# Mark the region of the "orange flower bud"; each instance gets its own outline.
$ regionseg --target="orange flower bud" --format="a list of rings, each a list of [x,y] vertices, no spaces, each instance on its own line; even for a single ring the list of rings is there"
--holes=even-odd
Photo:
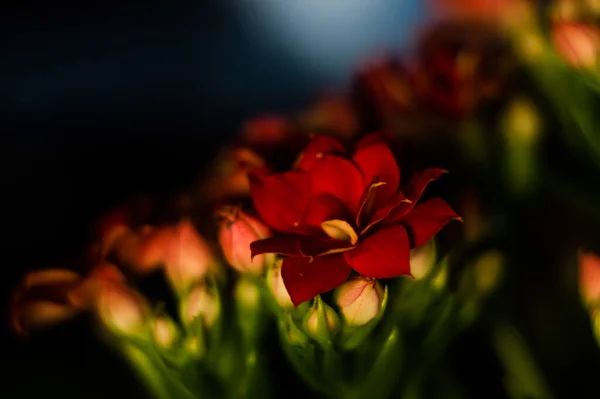
[[[339,287],[336,293],[336,301],[346,325],[351,326],[360,326],[365,324],[372,320],[378,315],[381,308],[384,297],[384,290],[380,283],[374,279],[366,278],[361,276],[350,280]]]
[[[581,294],[585,302],[590,305],[600,303],[600,256],[592,253],[585,253],[580,251],[579,256],[579,281]]]
[[[221,311],[220,304],[216,296],[209,291],[207,286],[203,284],[198,284],[189,294],[182,303],[181,308],[181,317],[184,324],[189,325],[199,318],[201,320],[203,325],[212,326],[219,316]]]
[[[600,30],[594,26],[581,23],[558,22],[553,26],[552,37],[555,48],[564,61],[574,67],[584,67],[589,68],[593,67],[597,64],[600,47]]]
[[[146,322],[149,315],[149,307],[145,298],[138,292],[131,288],[119,283],[108,283],[102,285],[99,290],[96,305],[97,316],[104,327],[109,331],[120,335],[131,336],[142,334],[146,327]]]
[[[80,310],[68,302],[68,292],[79,284],[82,280],[81,276],[68,270],[58,269],[51,269],[27,273],[22,284],[13,294],[11,310],[12,327],[20,334],[26,334],[29,330],[53,326],[69,319],[77,314]]]
[[[256,218],[247,214],[240,209],[235,207],[223,207],[217,212],[222,218],[219,230],[219,242],[228,263],[234,268],[240,272],[248,272],[260,275],[266,267],[273,264],[276,257],[272,254],[257,255],[253,259],[251,255],[250,244],[255,241],[266,238],[271,236],[271,231],[263,222]]]
[[[170,348],[176,340],[178,335],[178,331],[177,327],[173,321],[167,317],[163,316],[155,319],[153,323],[153,333],[154,339],[157,344],[160,348]]]

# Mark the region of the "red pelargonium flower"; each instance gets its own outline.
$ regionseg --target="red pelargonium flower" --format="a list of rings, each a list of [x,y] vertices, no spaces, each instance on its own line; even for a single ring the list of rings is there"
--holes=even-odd
[[[347,280],[353,270],[365,276],[376,278],[387,278],[410,274],[409,250],[426,242],[451,220],[461,220],[444,200],[437,197],[416,205],[426,186],[446,171],[432,167],[416,174],[400,188],[401,176],[397,162],[381,135],[368,135],[356,145],[353,154],[349,154],[343,145],[333,139],[322,136],[315,136],[300,157],[293,170],[283,173],[270,174],[266,168],[254,169],[250,174],[251,195],[258,214],[279,234],[251,243],[252,256],[267,253],[274,253],[286,256],[282,268],[282,278],[295,306],[303,302],[337,287]]]

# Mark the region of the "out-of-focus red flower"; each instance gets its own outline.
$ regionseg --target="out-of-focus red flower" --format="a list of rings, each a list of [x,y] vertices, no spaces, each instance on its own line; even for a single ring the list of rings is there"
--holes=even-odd
[[[97,265],[84,277],[74,272],[64,269],[50,269],[31,272],[25,276],[21,285],[13,294],[11,310],[12,326],[19,334],[26,334],[33,329],[53,326],[74,317],[82,311],[90,309],[96,300],[100,287],[108,283],[120,283],[125,281],[124,277],[114,265],[107,263],[102,263]]]
[[[569,22],[556,22],[552,29],[552,39],[556,50],[565,62],[575,67],[593,67],[597,65],[600,48],[600,30],[595,26],[583,23]]]
[[[264,159],[251,149],[246,147],[234,147],[226,149],[217,158],[214,163],[214,168],[211,168],[211,173],[201,188],[203,197],[206,196],[214,201],[219,201],[229,197],[244,197],[249,195],[249,187],[248,174],[249,170],[266,165]]]
[[[592,253],[587,253],[580,251],[579,256],[579,276],[580,288],[583,299],[590,304],[596,304],[600,303],[600,256]]]
[[[520,0],[432,0],[431,2],[434,12],[447,16],[461,18],[475,19],[489,21],[500,21],[500,18],[507,14],[509,9]]]
[[[242,128],[240,138],[242,144],[252,149],[261,155],[265,157],[274,151],[284,151],[297,150],[306,144],[307,138],[305,134],[299,131],[292,121],[278,115],[271,115],[267,114],[252,119],[246,122]]]
[[[359,88],[369,99],[377,116],[384,124],[389,125],[399,114],[403,114],[414,111],[414,97],[412,83],[413,85],[410,69],[398,62],[386,58],[384,59],[377,59],[367,63],[357,74],[357,84]]]
[[[303,129],[310,132],[322,132],[343,141],[347,141],[352,139],[358,134],[359,126],[358,118],[349,99],[345,96],[337,95],[326,95],[316,102],[316,104],[298,118]]]
[[[363,138],[350,154],[339,141],[323,136],[315,136],[303,153],[294,170],[283,173],[271,173],[264,168],[251,172],[251,195],[257,211],[264,221],[281,234],[251,243],[252,256],[268,253],[275,253],[287,256],[282,265],[283,281],[295,305],[335,288],[347,280],[352,270],[368,277],[386,278],[410,274],[410,249],[426,242],[451,220],[461,219],[443,199],[435,198],[416,204],[428,184],[446,171],[433,167],[417,173],[402,185],[400,169],[387,143],[382,140],[381,135],[374,134]]]

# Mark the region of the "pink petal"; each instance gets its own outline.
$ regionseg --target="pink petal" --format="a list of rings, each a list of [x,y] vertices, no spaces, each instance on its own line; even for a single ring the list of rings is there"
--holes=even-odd
[[[418,205],[401,221],[405,225],[410,234],[412,243],[412,247],[417,247],[427,242],[436,234],[448,223],[453,220],[463,221],[450,206],[445,201],[440,198],[433,198]]]
[[[317,295],[327,292],[336,288],[345,282],[349,277],[351,270],[341,254],[338,254],[312,259],[306,258],[289,257],[284,259],[281,272],[284,284],[295,306],[313,298]]]
[[[351,161],[334,155],[326,155],[316,163],[310,172],[310,179],[312,197],[324,195],[331,195],[340,201],[352,214],[356,214],[363,189],[363,179],[360,172]]]
[[[299,170],[310,171],[319,160],[325,155],[330,155],[335,154],[340,155],[344,155],[346,151],[342,143],[328,136],[317,135],[313,137],[308,145],[300,155],[296,163],[295,168]]]
[[[400,172],[398,165],[394,156],[389,148],[385,143],[377,142],[360,148],[354,153],[353,160],[361,172],[364,179],[365,188],[375,179],[379,182],[387,183],[383,186],[378,188],[376,192],[373,205],[376,209],[387,203],[394,195],[398,190],[400,182]]]
[[[400,225],[395,225],[377,231],[363,240],[358,247],[350,251],[344,252],[344,256],[349,265],[356,271],[364,276],[376,278],[388,278],[406,275],[410,275],[410,268],[409,257],[410,245],[408,235],[404,227]]]
[[[299,224],[308,205],[309,197],[309,174],[299,171],[293,171],[280,174],[265,175],[262,169],[250,172],[250,191],[255,208],[263,220],[272,228],[284,232],[293,232]]]

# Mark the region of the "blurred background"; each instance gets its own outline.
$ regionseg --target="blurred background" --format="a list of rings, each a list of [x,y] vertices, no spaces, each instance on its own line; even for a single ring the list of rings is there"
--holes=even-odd
[[[169,195],[190,185],[217,148],[234,135],[246,118],[261,113],[284,113],[303,108],[325,90],[344,90],[356,66],[373,55],[405,49],[427,16],[418,0],[226,0],[189,3],[147,2],[142,5],[108,0],[99,5],[84,3],[74,6],[20,2],[2,11],[3,60],[0,66],[0,93],[2,120],[2,173],[4,208],[4,228],[8,231],[2,282],[6,295],[27,270],[54,265],[86,244],[90,222],[95,216],[139,193]],[[78,320],[26,340],[17,340],[7,329],[3,330],[1,359],[5,362],[0,398],[30,398],[58,394],[65,398],[143,397],[141,388],[135,386],[128,369],[95,339],[86,320]],[[8,294],[2,298],[5,321]]]

